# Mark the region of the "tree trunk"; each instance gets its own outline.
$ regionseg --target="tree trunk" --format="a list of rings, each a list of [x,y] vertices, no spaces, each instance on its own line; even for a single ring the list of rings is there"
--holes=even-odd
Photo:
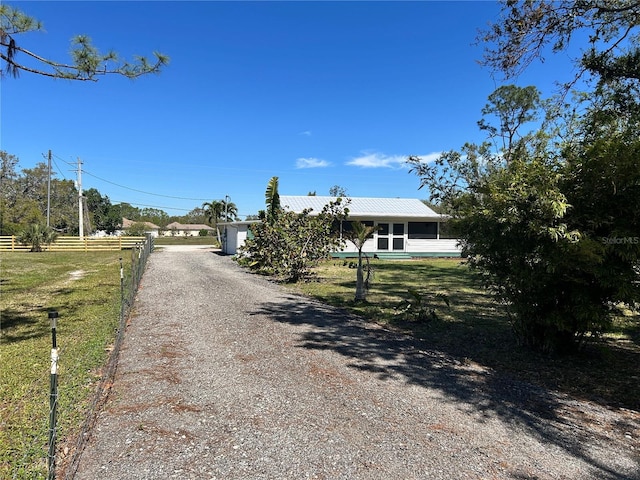
[[[356,286],[355,301],[366,301],[366,290],[365,290],[362,260],[362,252],[360,249],[358,253],[357,277],[356,282]]]

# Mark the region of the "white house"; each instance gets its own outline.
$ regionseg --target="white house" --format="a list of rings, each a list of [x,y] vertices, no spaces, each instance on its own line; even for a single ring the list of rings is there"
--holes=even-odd
[[[436,256],[459,256],[461,251],[457,239],[449,237],[444,226],[448,217],[435,212],[418,199],[404,198],[380,198],[350,197],[347,207],[349,211],[348,218],[340,224],[341,233],[350,230],[352,221],[360,221],[365,224],[378,226],[378,230],[365,243],[363,251],[369,254],[375,254],[381,258],[406,258]],[[284,209],[300,213],[305,209],[310,208],[315,212],[320,212],[324,206],[337,198],[325,196],[280,196],[280,204]],[[223,242],[223,253],[235,254],[237,250],[251,234],[249,226],[257,221],[221,223],[227,229],[226,242]],[[345,250],[333,253],[334,257],[352,257],[358,254],[354,244],[348,241]]]
[[[146,234],[150,234],[153,237],[158,237],[159,233],[160,227],[150,222],[139,222],[133,221],[123,217],[122,222],[122,230],[126,230],[132,226],[132,225],[140,223],[144,225]],[[120,235],[122,232],[120,230]]]
[[[169,224],[165,227],[163,232],[163,236],[199,236],[201,230],[204,230],[208,232],[208,235],[215,235],[216,230],[208,225],[202,224],[183,224],[176,222],[174,222]]]

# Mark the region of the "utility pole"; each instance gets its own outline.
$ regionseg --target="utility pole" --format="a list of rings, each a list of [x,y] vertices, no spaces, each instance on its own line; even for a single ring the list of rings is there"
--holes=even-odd
[[[51,173],[52,153],[50,149],[48,152],[48,173],[47,196],[47,214],[46,223],[47,227],[50,227],[50,208],[51,186]]]
[[[78,156],[77,185],[79,198],[79,236],[82,240],[84,236],[84,230],[83,207],[83,202],[82,179],[82,161]]]

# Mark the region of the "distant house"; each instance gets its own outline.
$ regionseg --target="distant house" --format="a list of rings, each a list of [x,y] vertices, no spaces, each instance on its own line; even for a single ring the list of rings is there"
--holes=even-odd
[[[169,224],[165,227],[162,236],[199,236],[200,231],[204,230],[208,232],[208,235],[214,235],[216,231],[215,229],[207,225],[203,224],[183,224],[176,222],[174,222]]]
[[[141,222],[133,221],[123,217],[122,222],[122,230],[126,231],[128,229],[135,224],[143,224],[145,227],[145,233],[147,233],[154,237],[158,237],[160,229],[160,227],[150,222]]]
[[[341,232],[345,237],[351,228],[351,222],[358,221],[368,225],[377,226],[378,230],[366,241],[363,251],[369,254],[375,254],[381,258],[406,258],[436,256],[459,256],[461,251],[457,239],[449,236],[445,225],[448,217],[435,212],[418,199],[404,198],[380,198],[350,197],[348,218],[339,226]],[[257,221],[220,223],[227,231],[226,240],[223,244],[223,253],[235,254],[244,241],[251,236],[251,224]],[[284,209],[300,213],[305,209],[311,208],[315,212],[320,212],[324,206],[337,198],[324,196],[282,196],[279,201]],[[348,241],[345,250],[334,252],[333,257],[353,257],[357,255],[357,249],[352,242]]]

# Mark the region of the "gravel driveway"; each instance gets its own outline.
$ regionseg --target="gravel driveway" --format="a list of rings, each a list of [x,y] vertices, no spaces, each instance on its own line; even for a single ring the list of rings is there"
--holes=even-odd
[[[423,351],[418,343],[348,316],[338,310],[295,295],[261,277],[244,272],[231,260],[205,248],[165,247],[151,255],[121,353],[114,386],[80,461],[76,479],[469,479],[640,479],[640,419],[637,412],[606,408],[514,382],[482,368],[433,351]]]

